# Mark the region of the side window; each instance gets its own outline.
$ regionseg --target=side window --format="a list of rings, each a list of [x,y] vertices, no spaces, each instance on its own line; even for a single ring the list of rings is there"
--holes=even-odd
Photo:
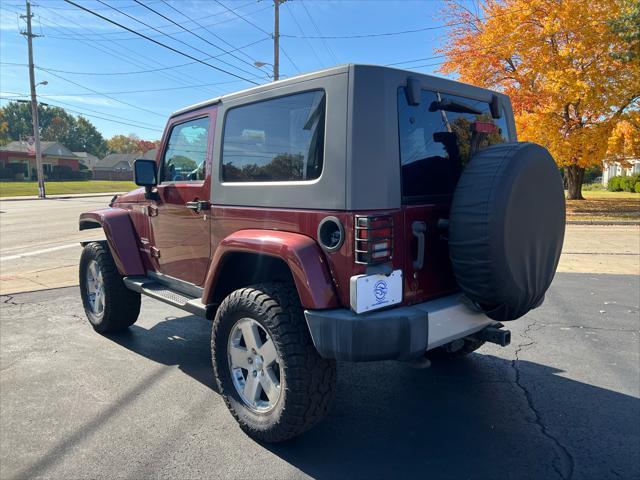
[[[268,100],[230,109],[225,120],[222,159],[222,181],[229,182],[305,181],[317,179],[322,172],[325,122],[325,95],[323,91],[312,91]]]
[[[203,117],[173,126],[166,149],[163,156],[161,178],[161,182],[188,181],[204,181],[207,155],[209,126],[210,122],[209,117]]]

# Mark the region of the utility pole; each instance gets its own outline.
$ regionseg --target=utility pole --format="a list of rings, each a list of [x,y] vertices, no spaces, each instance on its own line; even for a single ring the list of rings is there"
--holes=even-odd
[[[279,35],[279,5],[281,2],[281,0],[274,0],[274,33],[273,37],[274,41],[274,52],[273,75],[273,80],[276,81],[279,79]]]
[[[28,45],[29,74],[30,80],[31,105],[32,109],[32,118],[34,133],[37,178],[38,182],[38,197],[42,199],[46,198],[40,140],[38,110],[34,69],[33,52],[32,39],[40,36],[32,33],[32,22],[31,5],[28,0],[26,2],[26,15],[22,15],[21,18],[26,19],[27,27],[27,32],[20,32],[27,37]]]

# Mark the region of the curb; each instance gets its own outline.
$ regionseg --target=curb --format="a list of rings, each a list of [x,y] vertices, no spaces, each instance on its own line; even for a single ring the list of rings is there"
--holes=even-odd
[[[640,226],[640,221],[597,221],[585,220],[581,221],[576,220],[572,221],[566,221],[566,225],[594,225],[605,226],[609,225],[614,226]]]
[[[46,197],[45,200],[59,200],[79,198],[107,197],[112,197],[115,195],[120,195],[124,192],[104,192],[102,193],[74,194],[65,194],[49,196]],[[40,199],[36,196],[18,196],[14,197],[0,197],[0,202],[9,201],[19,201],[36,200]]]

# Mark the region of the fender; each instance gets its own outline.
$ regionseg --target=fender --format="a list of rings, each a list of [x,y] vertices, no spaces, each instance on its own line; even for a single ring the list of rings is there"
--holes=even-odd
[[[137,275],[145,275],[145,270],[139,252],[138,244],[133,226],[128,211],[120,208],[106,208],[83,213],[79,216],[79,230],[83,230],[102,227],[119,273],[124,276]]]
[[[283,260],[288,266],[291,272],[303,307],[311,309],[320,309],[335,308],[339,306],[332,279],[327,266],[326,261],[317,243],[311,238],[301,234],[289,232],[270,230],[248,229],[235,232],[222,240],[216,248],[204,285],[203,300],[205,304],[212,303],[216,285],[218,281],[225,282],[219,276],[226,255],[233,252],[253,253],[277,257]]]

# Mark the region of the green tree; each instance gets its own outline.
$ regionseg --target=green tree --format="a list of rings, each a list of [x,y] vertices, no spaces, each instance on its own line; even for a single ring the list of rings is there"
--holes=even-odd
[[[11,140],[8,133],[8,123],[1,109],[0,110],[0,146],[8,144]]]
[[[138,143],[140,139],[136,135],[132,134],[126,135],[118,134],[120,135],[115,135],[107,140],[107,146],[110,153],[119,153],[123,154],[128,153],[143,153],[139,144]]]
[[[86,151],[101,159],[107,152],[107,143],[102,135],[91,122],[84,117],[80,116],[76,119],[75,132],[75,141],[73,151]]]
[[[640,59],[640,0],[622,0],[623,5],[621,10],[621,14],[610,22],[612,30],[628,45],[627,51],[620,55],[621,58],[630,61],[634,59]]]
[[[57,141],[73,151],[86,151],[98,157],[103,157],[107,149],[105,140],[93,124],[84,117],[75,117],[66,112],[63,108],[38,104],[38,111],[41,137],[43,141]],[[33,136],[31,103],[11,102],[4,107],[0,109],[0,143]],[[6,131],[2,132],[2,122],[6,122]]]

